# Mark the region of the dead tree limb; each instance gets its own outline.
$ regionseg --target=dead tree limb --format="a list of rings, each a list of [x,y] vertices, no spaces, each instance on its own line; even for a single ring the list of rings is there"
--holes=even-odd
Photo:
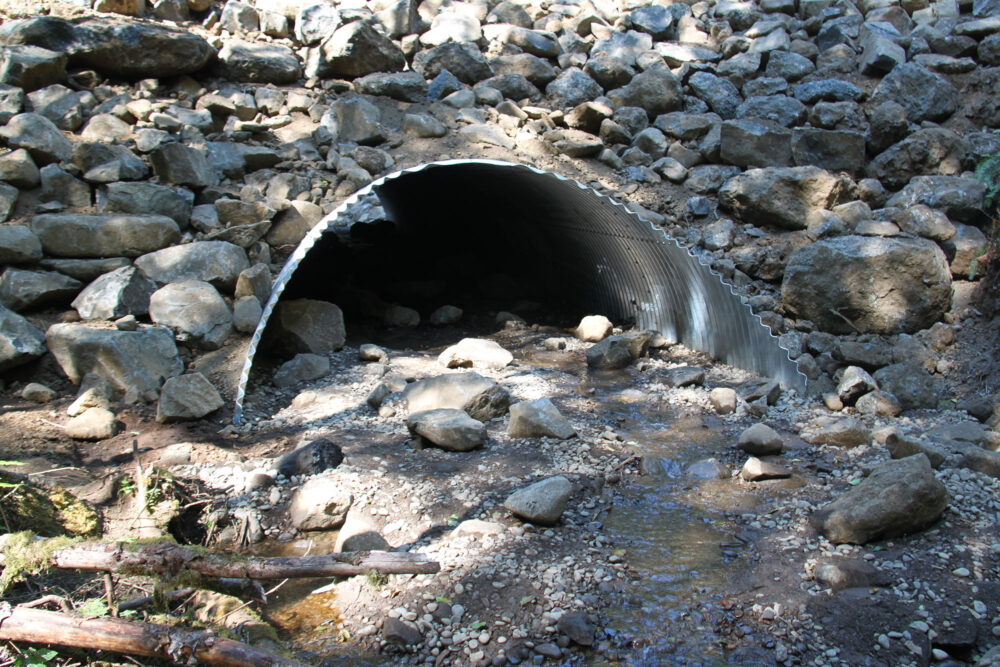
[[[218,554],[166,542],[149,544],[133,544],[93,542],[80,544],[54,551],[50,557],[50,564],[56,568],[138,575],[184,576],[199,575],[203,577],[253,579],[258,580],[314,577],[351,576],[370,573],[391,574],[414,574],[435,573],[440,570],[440,565],[421,554],[393,552],[356,552],[318,556],[288,557],[260,557]]]
[[[240,667],[290,667],[304,664],[243,643],[219,637],[209,631],[104,618],[89,619],[56,612],[18,607],[10,610],[8,615],[0,621],[0,640],[56,645],[167,659],[176,664],[198,664]]]

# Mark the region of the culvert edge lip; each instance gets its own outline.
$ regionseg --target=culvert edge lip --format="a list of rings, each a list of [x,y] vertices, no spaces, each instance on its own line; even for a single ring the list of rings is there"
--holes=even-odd
[[[699,256],[649,219],[620,201],[572,178],[526,164],[485,158],[460,158],[425,163],[396,171],[376,179],[350,195],[335,209],[313,226],[286,261],[274,282],[271,292],[250,340],[239,381],[234,410],[233,423],[240,424],[243,416],[243,406],[253,362],[266,326],[287,284],[301,262],[324,233],[334,228],[338,219],[384,184],[404,176],[424,171],[430,168],[469,165],[480,165],[527,170],[539,176],[552,178],[575,186],[579,189],[620,208],[628,215],[647,224],[650,230],[675,246],[722,284],[752,319],[784,354],[779,363],[789,363],[794,372],[789,383],[790,387],[804,392],[808,381],[779,339],[730,284]],[[774,368],[769,375],[780,376],[779,368]],[[759,369],[746,369],[761,374],[765,373]]]

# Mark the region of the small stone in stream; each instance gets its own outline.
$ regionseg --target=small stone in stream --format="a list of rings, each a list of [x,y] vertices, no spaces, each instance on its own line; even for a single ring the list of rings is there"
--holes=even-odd
[[[688,477],[695,479],[701,479],[705,480],[714,479],[728,479],[731,475],[730,470],[723,464],[713,457],[695,462],[688,467],[685,472]]]
[[[868,372],[857,366],[849,366],[845,370],[837,390],[839,398],[846,404],[850,404],[862,395],[877,389],[878,387],[875,381]]]
[[[330,370],[330,361],[327,357],[309,353],[301,353],[282,365],[275,374],[273,380],[275,385],[282,388],[290,387],[303,382],[319,379],[329,374]]]
[[[746,461],[741,470],[741,475],[745,481],[760,481],[774,479],[781,479],[791,477],[792,471],[786,467],[772,463],[752,456]]]
[[[353,497],[341,482],[331,475],[325,475],[311,479],[295,491],[289,504],[288,514],[292,525],[299,530],[326,530],[336,528],[342,525],[353,502]]]
[[[555,351],[566,350],[568,345],[567,339],[563,338],[550,337],[545,339],[543,342],[544,349],[550,351]]]
[[[66,435],[72,439],[97,441],[113,437],[117,430],[115,415],[108,409],[97,407],[92,407],[67,422],[65,429]]]
[[[157,409],[156,420],[161,423],[169,423],[199,419],[222,407],[223,401],[219,393],[207,378],[200,373],[191,373],[167,379],[163,386]]]
[[[613,330],[613,324],[607,317],[600,315],[590,315],[582,318],[575,332],[577,338],[585,342],[599,342],[609,336]]]
[[[879,390],[874,390],[858,398],[855,407],[860,414],[882,417],[894,417],[899,415],[902,411],[902,407],[899,401],[891,394],[887,392]]]
[[[455,345],[449,347],[439,355],[438,362],[448,368],[467,368],[471,367],[491,369],[501,369],[513,362],[513,355],[498,344],[490,340],[471,338],[465,338]]]
[[[862,559],[838,557],[824,557],[819,559],[814,568],[814,577],[821,584],[836,591],[851,588],[866,588],[876,583],[879,578],[880,572],[874,565]]]
[[[718,387],[711,390],[709,394],[709,401],[716,413],[721,414],[728,414],[736,411],[737,405],[737,395],[734,389],[726,387]]]
[[[371,522],[361,513],[357,511],[349,511],[343,525],[339,530],[334,549],[335,553],[359,551],[388,551],[392,548]]]
[[[443,305],[433,311],[429,317],[429,323],[433,326],[442,326],[453,325],[460,321],[464,313],[462,309],[455,306],[447,305]]]
[[[916,455],[882,464],[856,486],[813,514],[809,522],[833,543],[864,544],[877,539],[890,538],[920,530],[935,522],[948,506],[948,494],[944,484],[937,480],[926,456]]]
[[[383,637],[387,642],[398,645],[403,646],[419,644],[423,643],[424,639],[423,635],[417,627],[411,623],[401,619],[388,617],[384,620],[382,630]]]
[[[369,344],[362,344],[359,349],[359,357],[361,361],[370,362],[388,362],[389,358],[388,354],[385,349],[373,344],[367,343]]]
[[[594,641],[594,627],[585,613],[581,612],[564,613],[557,623],[557,630],[568,636],[570,640],[582,646],[592,646]]]
[[[573,490],[572,484],[564,476],[555,476],[534,483],[513,493],[504,503],[504,507],[516,516],[523,520],[534,524],[545,525],[551,525],[558,521],[565,510]]]
[[[556,644],[549,642],[540,644],[536,644],[534,648],[534,652],[541,656],[553,659],[559,659],[562,655],[562,651]]]
[[[313,475],[337,468],[344,460],[344,455],[340,446],[325,438],[320,438],[315,440],[304,442],[296,449],[281,456],[275,464],[276,473],[290,479],[294,475]]]
[[[783,448],[783,441],[780,435],[770,427],[762,423],[757,423],[743,431],[739,437],[738,448],[754,456],[780,454]]]
[[[705,373],[704,369],[697,367],[686,366],[667,370],[664,375],[664,383],[671,387],[677,388],[691,386],[701,386],[705,380]]]
[[[859,420],[852,418],[826,418],[819,421],[811,434],[806,435],[804,439],[813,444],[823,444],[845,448],[851,448],[867,444],[871,441],[871,434],[869,429]]]
[[[481,445],[487,440],[486,426],[481,422],[470,417],[461,409],[438,409],[411,414],[407,420],[407,426],[410,432],[443,449],[450,451],[468,451]]]
[[[21,393],[22,398],[39,404],[47,403],[55,399],[56,395],[55,391],[45,385],[35,382],[31,382],[25,386]]]
[[[652,338],[652,332],[642,331],[610,336],[595,344],[585,352],[588,366],[600,369],[613,369],[624,368],[644,354]]]
[[[559,411],[549,398],[541,398],[533,401],[523,401],[510,406],[510,416],[507,431],[512,437],[555,437],[561,439],[567,439],[576,435],[576,430],[572,425]]]

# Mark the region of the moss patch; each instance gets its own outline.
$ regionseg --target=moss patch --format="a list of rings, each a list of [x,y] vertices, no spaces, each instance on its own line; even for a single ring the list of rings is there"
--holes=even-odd
[[[42,487],[31,482],[25,477],[0,470],[0,519],[0,532],[15,532],[30,530],[39,535],[49,537],[61,535],[91,536],[99,534],[101,529],[101,520],[96,510],[61,487]]]

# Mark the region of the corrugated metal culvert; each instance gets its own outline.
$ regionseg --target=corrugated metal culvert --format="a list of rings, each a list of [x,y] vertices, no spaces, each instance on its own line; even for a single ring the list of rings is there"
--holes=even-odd
[[[253,359],[270,316],[297,269],[308,259],[311,281],[326,267],[334,274],[333,257],[316,257],[330,250],[326,238],[358,236],[356,226],[391,221],[396,237],[411,243],[412,263],[408,268],[415,280],[420,277],[421,264],[431,264],[437,251],[463,245],[471,251],[486,252],[511,266],[511,272],[536,287],[535,296],[581,314],[600,313],[618,322],[631,321],[638,327],[660,331],[667,339],[707,353],[724,362],[776,379],[785,387],[804,391],[807,380],[771,333],[721,278],[662,230],[611,199],[575,181],[523,165],[487,160],[453,160],[427,164],[387,175],[355,193],[309,232],[288,260],[277,279],[250,344],[240,380],[235,417],[239,421]]]

